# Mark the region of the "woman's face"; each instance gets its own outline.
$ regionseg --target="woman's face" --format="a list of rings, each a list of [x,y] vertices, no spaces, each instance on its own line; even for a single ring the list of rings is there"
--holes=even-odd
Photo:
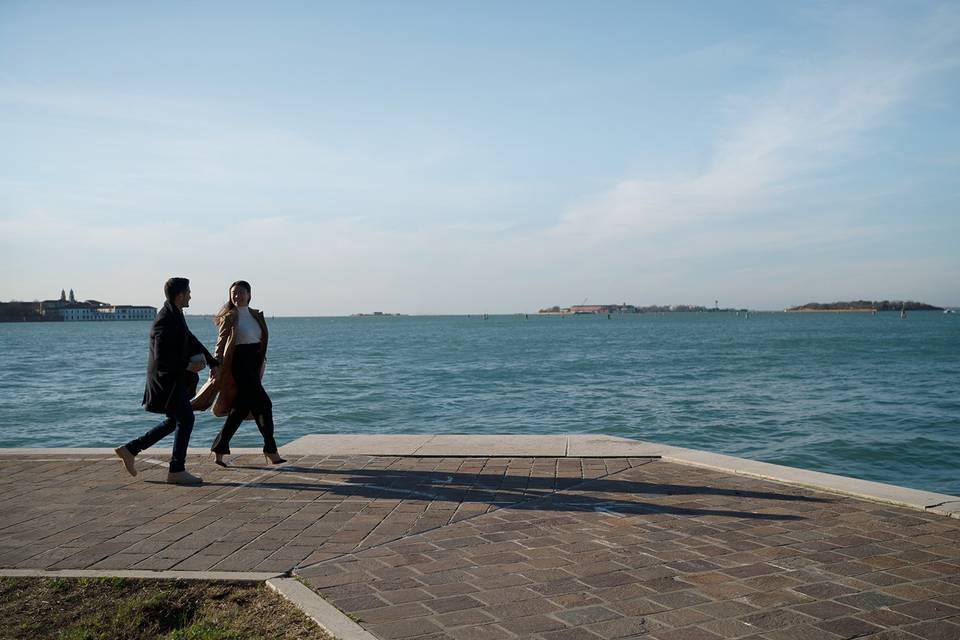
[[[243,307],[247,306],[250,300],[250,294],[246,289],[241,286],[233,286],[230,291],[230,299],[233,304],[238,307]]]

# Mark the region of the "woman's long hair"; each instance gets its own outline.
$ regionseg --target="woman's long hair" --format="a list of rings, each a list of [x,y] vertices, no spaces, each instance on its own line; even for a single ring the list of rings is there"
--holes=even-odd
[[[246,290],[248,294],[251,294],[251,286],[247,281],[239,280],[232,283],[228,289],[228,295],[227,300],[217,312],[213,319],[215,324],[219,324],[223,322],[224,318],[236,309],[236,305],[232,302],[231,295],[232,289],[238,286]]]

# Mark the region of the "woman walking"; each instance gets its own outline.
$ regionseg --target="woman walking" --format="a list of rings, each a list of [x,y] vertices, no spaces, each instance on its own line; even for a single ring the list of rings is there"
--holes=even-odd
[[[229,298],[214,318],[219,328],[214,357],[222,364],[216,377],[211,377],[192,402],[193,409],[202,411],[213,405],[214,416],[228,416],[211,447],[217,465],[226,467],[223,457],[230,453],[230,440],[244,420],[253,417],[264,439],[263,453],[268,463],[277,464],[287,462],[280,457],[274,437],[272,402],[261,384],[268,341],[268,332],[263,313],[249,307],[251,288],[248,282],[239,279],[230,286]]]

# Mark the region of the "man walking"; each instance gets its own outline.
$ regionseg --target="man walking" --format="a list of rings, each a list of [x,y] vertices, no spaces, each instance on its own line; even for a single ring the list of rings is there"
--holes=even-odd
[[[149,412],[165,414],[166,418],[151,430],[115,450],[129,475],[136,476],[135,457],[142,451],[148,448],[172,432],[176,432],[166,482],[173,484],[200,484],[202,479],[185,471],[185,459],[195,418],[190,403],[191,391],[187,388],[197,382],[196,372],[204,368],[202,363],[191,364],[191,355],[202,354],[211,369],[211,376],[216,377],[218,363],[188,328],[182,310],[189,306],[191,295],[188,279],[175,277],[166,281],[164,288],[166,302],[159,312],[151,328],[146,386],[142,403]]]

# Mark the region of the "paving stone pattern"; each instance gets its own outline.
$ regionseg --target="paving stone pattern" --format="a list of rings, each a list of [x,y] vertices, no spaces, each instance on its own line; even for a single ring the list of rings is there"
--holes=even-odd
[[[236,457],[237,467],[223,470],[198,457],[187,464],[208,482],[197,488],[164,485],[165,464],[145,454],[138,460],[139,478],[123,475],[116,460],[98,456],[0,458],[0,568],[290,571],[379,638],[531,638],[545,640],[642,637],[657,640],[748,638],[752,640],[960,638],[960,520],[645,458],[411,458],[356,456],[304,456],[278,468],[266,468],[251,457]]]

